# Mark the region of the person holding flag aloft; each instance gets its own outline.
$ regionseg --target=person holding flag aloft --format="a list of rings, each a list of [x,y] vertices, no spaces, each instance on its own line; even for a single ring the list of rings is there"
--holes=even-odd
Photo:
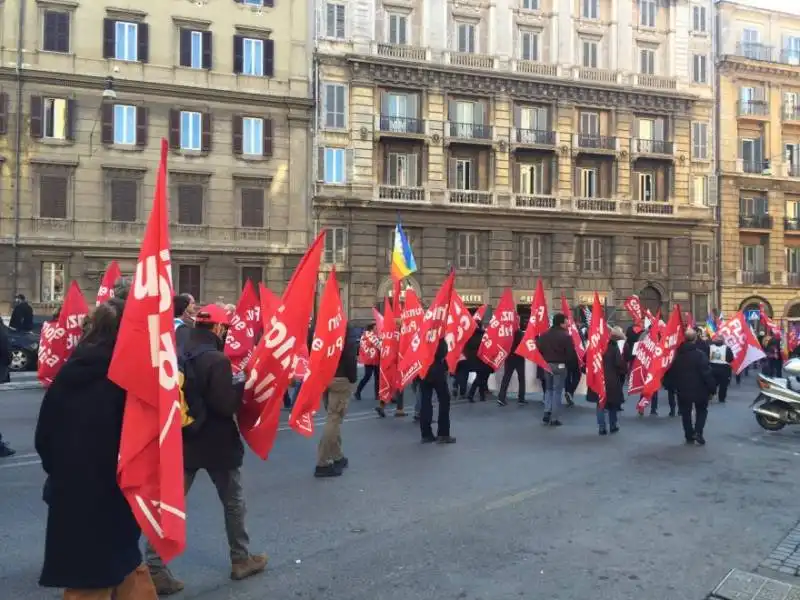
[[[538,349],[550,370],[545,373],[546,384],[545,401],[545,410],[542,422],[547,425],[556,426],[562,425],[558,418],[564,393],[568,368],[569,364],[573,369],[578,363],[578,359],[571,336],[567,330],[567,317],[560,312],[553,316],[553,323],[549,330],[540,336],[537,341]]]
[[[624,378],[627,372],[627,365],[622,354],[619,349],[618,341],[625,340],[626,336],[624,331],[619,327],[614,327],[609,330],[610,338],[603,353],[603,364],[605,391],[605,401],[601,402],[598,394],[591,389],[587,389],[587,402],[597,402],[597,421],[600,436],[616,433],[619,429],[617,416],[624,399],[623,386]],[[608,416],[608,430],[606,422],[606,412]]]

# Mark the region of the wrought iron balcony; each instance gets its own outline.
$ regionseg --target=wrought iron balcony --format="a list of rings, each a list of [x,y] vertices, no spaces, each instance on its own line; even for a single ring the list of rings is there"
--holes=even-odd
[[[674,144],[670,141],[638,138],[634,138],[634,154],[648,154],[669,155],[673,155]]]
[[[751,101],[739,101],[738,106],[738,114],[741,116],[748,116],[769,117],[769,106],[768,102],[761,100],[753,100]]]
[[[614,199],[602,198],[593,198],[575,197],[573,200],[573,211],[581,213],[602,213],[611,214],[620,212],[620,202]]]
[[[636,215],[657,216],[671,216],[675,214],[675,205],[670,202],[663,201],[635,201],[632,206],[632,214]]]
[[[488,206],[494,204],[494,194],[489,191],[467,190],[450,189],[448,192],[448,202],[451,204],[481,206]]]
[[[780,57],[780,62],[786,64],[795,66],[800,65],[800,50],[786,48],[781,50]]]
[[[465,140],[473,139],[478,140],[491,140],[493,136],[493,130],[492,126],[488,125],[472,123],[462,123],[449,121],[447,124],[447,130],[451,138],[455,138]]]
[[[752,60],[772,62],[774,53],[774,47],[759,43],[743,42],[738,42],[736,48],[736,53],[738,56]]]
[[[580,133],[576,135],[577,144],[578,148],[615,151],[617,147],[617,138],[612,136],[605,136],[592,134]]]
[[[741,172],[750,174],[769,175],[770,174],[770,161],[756,161],[740,159],[741,165]]]
[[[785,231],[794,232],[800,232],[800,218],[797,217],[793,218],[788,217],[784,219],[784,227]]]
[[[555,196],[548,195],[519,193],[514,195],[514,207],[529,210],[539,210],[552,211],[561,209],[559,198]]]
[[[425,121],[422,119],[398,116],[386,115],[381,115],[379,121],[379,130],[383,133],[414,134],[420,135],[425,134]]]
[[[772,227],[773,221],[771,215],[765,214],[756,214],[754,215],[740,215],[739,220],[740,228],[770,230]]]
[[[427,198],[425,188],[418,186],[404,186],[384,184],[378,186],[378,200],[401,202],[425,202]]]
[[[800,106],[784,106],[782,113],[783,121],[787,121],[794,122],[800,121]]]
[[[771,279],[769,271],[758,271],[742,270],[740,273],[741,284],[750,285],[769,284]]]
[[[524,129],[515,129],[515,142],[519,144],[544,145],[553,146],[556,142],[556,132],[546,130]]]

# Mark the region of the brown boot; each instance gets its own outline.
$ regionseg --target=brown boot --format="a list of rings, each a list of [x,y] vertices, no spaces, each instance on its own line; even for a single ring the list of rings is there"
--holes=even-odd
[[[231,576],[231,580],[241,580],[262,572],[266,569],[268,558],[266,554],[251,555],[245,560],[232,563]]]
[[[183,582],[175,578],[169,570],[163,570],[155,572],[151,571],[151,577],[155,586],[158,596],[167,596],[175,594],[183,590],[185,586]]]

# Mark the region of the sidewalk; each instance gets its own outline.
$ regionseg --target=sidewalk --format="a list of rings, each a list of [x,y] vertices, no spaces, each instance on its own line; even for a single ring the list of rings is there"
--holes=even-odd
[[[37,378],[37,374],[34,370],[30,372],[11,373],[11,383],[0,384],[0,393],[7,391],[28,390],[39,389],[42,387]]]
[[[713,592],[707,596],[706,600],[800,600],[800,587],[786,582],[733,568]]]

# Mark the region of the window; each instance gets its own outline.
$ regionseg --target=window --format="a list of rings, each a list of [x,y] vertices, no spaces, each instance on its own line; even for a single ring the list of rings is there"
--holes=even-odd
[[[541,267],[541,260],[542,248],[541,237],[534,235],[520,237],[520,268],[527,271],[538,271]]]
[[[389,14],[388,27],[388,42],[397,45],[404,45],[408,44],[408,15],[391,13]]]
[[[138,181],[134,179],[122,178],[112,178],[109,182],[110,208],[110,220],[113,222],[137,222],[138,193],[139,187]]]
[[[323,260],[325,264],[342,265],[346,264],[347,248],[347,230],[343,227],[330,227],[325,237],[325,244]]]
[[[598,68],[598,41],[584,40],[582,43],[582,66],[589,68]]]
[[[582,18],[587,19],[599,19],[599,0],[582,0],[582,10],[581,14]]]
[[[139,60],[138,51],[138,23],[131,22],[117,21],[115,24],[115,45],[114,58],[118,60],[135,61]]]
[[[763,139],[740,139],[740,158],[742,161],[745,172],[757,173],[761,173],[766,166],[763,158],[764,154]]]
[[[655,200],[655,179],[653,173],[636,173],[638,183],[637,196],[638,201],[645,202],[649,202]]]
[[[323,121],[326,128],[344,129],[347,125],[347,87],[343,84],[326,83],[323,87]]]
[[[528,31],[520,31],[520,56],[522,60],[539,61],[539,34],[536,32]]]
[[[692,299],[692,313],[696,321],[701,322],[710,312],[710,296],[707,294],[693,294]]]
[[[263,267],[259,266],[243,266],[241,269],[241,285],[242,290],[249,280],[254,286],[258,295],[258,290],[259,284],[263,282]]]
[[[693,122],[691,131],[692,143],[692,158],[697,159],[704,160],[708,159],[708,123],[702,122]]]
[[[265,5],[265,0],[242,0],[242,3],[249,6],[261,7]]]
[[[263,118],[245,117],[242,120],[242,153],[246,155],[262,156],[264,153],[264,122]]]
[[[70,50],[70,12],[54,10],[45,10],[43,21],[43,50],[53,52],[68,53]]]
[[[794,247],[785,247],[786,257],[786,273],[796,274],[800,273],[800,248]]]
[[[457,34],[456,38],[457,44],[457,51],[464,53],[476,53],[476,25],[469,23],[457,23]]]
[[[478,268],[478,249],[479,241],[477,233],[469,232],[460,232],[457,236],[457,265],[459,269],[470,270]]]
[[[539,0],[522,0],[521,4],[523,9],[530,10],[539,10]]]
[[[657,240],[643,240],[641,243],[641,265],[642,273],[649,274],[655,274],[659,272],[659,260],[660,242]]]
[[[178,209],[177,220],[178,224],[198,226],[203,225],[204,207],[204,193],[203,186],[199,184],[182,183],[177,185],[177,195],[178,199],[177,208]]]
[[[244,187],[240,189],[241,199],[241,226],[247,228],[263,228],[265,225],[265,195],[263,187]]]
[[[343,184],[347,182],[346,173],[346,149],[342,148],[323,148],[321,153],[323,160],[323,182],[329,184]]]
[[[181,66],[197,69],[211,69],[212,65],[212,44],[210,31],[200,31],[183,28],[180,31],[180,46],[179,50]]]
[[[68,104],[67,100],[59,98],[43,98],[43,138],[63,140],[67,138],[67,124],[69,119],[68,110]]]
[[[656,0],[640,0],[640,25],[643,27],[652,28],[656,28],[657,5]]]
[[[742,53],[744,57],[757,60],[760,59],[761,55],[760,34],[758,30],[749,28],[742,29]]]
[[[692,244],[692,273],[695,275],[711,275],[711,244],[704,242],[697,242]]]
[[[786,202],[785,210],[786,218],[797,221],[796,220],[800,219],[800,201],[795,200],[791,200]]]
[[[136,129],[137,125],[136,110],[136,106],[114,104],[113,121],[113,140],[114,144],[123,145],[136,145]]]
[[[190,150],[197,151],[201,150],[202,124],[202,117],[200,112],[180,111],[180,148],[184,150]]]
[[[178,277],[176,289],[176,293],[181,294],[189,294],[199,302],[202,295],[201,292],[201,265],[178,265]]]
[[[640,51],[640,73],[651,75],[655,74],[655,57],[656,55],[655,50],[648,48],[642,48]]]
[[[420,185],[418,179],[418,169],[419,157],[415,154],[405,154],[390,152],[387,157],[387,165],[386,182],[388,185],[405,187],[417,187]]]
[[[524,132],[529,132],[533,131],[538,132],[545,131],[549,131],[549,127],[548,109],[545,107],[539,107],[523,106],[517,108],[517,115],[516,124],[518,128]],[[534,141],[539,138],[534,135],[532,137]]]
[[[784,56],[784,62],[791,65],[800,65],[800,36],[785,36],[784,41],[784,48],[783,52]]]
[[[708,181],[707,176],[701,175],[699,176],[694,176],[692,180],[692,194],[693,204],[697,206],[709,206],[708,189]]]
[[[761,245],[745,245],[741,247],[741,267],[742,271],[761,273],[765,272],[765,246]]]
[[[43,262],[41,266],[40,295],[40,301],[44,303],[50,303],[59,302],[64,299],[65,285],[65,268],[64,263],[54,262]]]
[[[454,189],[461,190],[470,190],[474,189],[475,178],[474,167],[472,159],[460,158],[455,158],[455,175],[456,177]]]
[[[244,38],[242,42],[243,54],[243,61],[242,74],[254,76],[264,76],[264,40],[251,38]]]
[[[740,197],[740,215],[745,216],[762,216],[768,214],[768,199],[763,196],[756,196],[752,197]]]
[[[325,34],[327,38],[345,39],[346,8],[344,4],[328,2],[326,3]]]
[[[594,198],[598,196],[598,171],[593,168],[579,168],[580,184],[580,197],[585,198]]]
[[[708,82],[707,65],[708,59],[706,55],[696,54],[693,57],[693,83],[702,83],[704,84]]]
[[[39,178],[39,217],[53,219],[66,219],[68,216],[67,203],[68,205],[68,177],[56,175],[41,175]]]
[[[707,10],[705,6],[698,6],[696,5],[692,7],[692,31],[699,33],[707,33]]]
[[[528,195],[543,195],[544,169],[544,162],[534,162],[536,163],[524,164],[519,164],[519,189],[520,193]]]
[[[582,270],[586,272],[593,272],[597,273],[602,272],[602,240],[598,238],[584,238],[582,241]]]
[[[639,140],[654,141],[664,141],[665,137],[665,120],[662,118],[642,118],[638,120],[638,136]],[[640,144],[640,150],[644,149],[643,146],[652,149],[654,144]]]
[[[600,116],[598,113],[588,112],[580,112],[580,133],[585,135],[594,136],[598,136],[600,133]]]

